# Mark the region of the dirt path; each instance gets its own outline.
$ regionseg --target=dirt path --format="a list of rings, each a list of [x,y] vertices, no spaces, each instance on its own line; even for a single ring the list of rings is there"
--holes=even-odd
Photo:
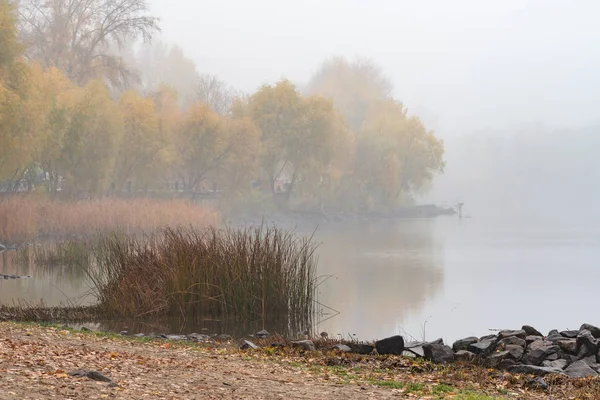
[[[360,387],[355,385],[335,384],[295,367],[287,367],[271,362],[243,359],[243,354],[198,348],[182,347],[153,343],[128,342],[47,328],[30,327],[0,323],[0,399],[101,398],[142,399],[382,399],[395,397],[394,391],[372,387]],[[107,383],[93,381],[86,378],[72,378],[65,373],[77,369],[96,370],[112,379],[119,387],[109,387]]]
[[[481,368],[469,372],[448,367],[438,370],[431,366],[400,358],[349,360],[343,356],[324,358],[320,355],[259,352],[238,352],[235,347],[217,348],[175,344],[157,341],[147,342],[22,324],[0,323],[0,400],[11,399],[223,399],[374,399],[407,398],[484,400],[506,398],[532,399],[563,398],[585,398],[566,391],[544,392],[523,390],[523,380],[512,381],[504,376]],[[112,379],[113,384],[68,376],[68,372],[78,369],[95,370]]]

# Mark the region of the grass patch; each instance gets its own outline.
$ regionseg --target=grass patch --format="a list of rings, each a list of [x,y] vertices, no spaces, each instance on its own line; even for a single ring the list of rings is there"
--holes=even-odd
[[[208,228],[203,230],[166,228],[150,236],[139,237],[114,234],[102,236],[95,252],[97,264],[89,270],[94,292],[104,313],[116,317],[129,317],[172,316],[187,320],[197,318],[235,319],[249,321],[262,321],[263,325],[287,327],[288,331],[295,333],[310,329],[314,310],[315,273],[316,269],[315,247],[310,238],[298,238],[290,231],[264,227],[254,227],[241,230]]]

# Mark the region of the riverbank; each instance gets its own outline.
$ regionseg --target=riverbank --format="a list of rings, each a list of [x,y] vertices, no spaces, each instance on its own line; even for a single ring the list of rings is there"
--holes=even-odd
[[[598,379],[573,380],[560,377],[546,377],[547,389],[532,386],[530,376],[514,375],[469,364],[436,365],[423,360],[396,356],[365,356],[335,352],[315,352],[294,348],[279,349],[270,347],[256,350],[240,350],[237,341],[184,343],[128,337],[96,332],[86,332],[29,324],[3,322],[0,328],[0,399],[64,398],[189,399],[256,398],[269,399],[316,399],[331,398],[364,399],[412,398],[480,400],[499,399],[596,398],[600,395]],[[68,374],[78,370],[98,372],[82,378],[82,371],[77,374]],[[110,382],[92,380],[96,379],[107,378]]]

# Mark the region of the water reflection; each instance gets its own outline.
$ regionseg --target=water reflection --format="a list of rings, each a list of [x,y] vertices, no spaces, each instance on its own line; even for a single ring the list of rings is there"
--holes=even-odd
[[[324,321],[328,315],[319,316],[318,330],[323,330],[335,335],[340,334],[346,337],[355,335],[361,339],[380,338],[403,330],[406,317],[419,313],[426,302],[435,298],[443,288],[444,274],[443,243],[435,235],[435,220],[399,220],[393,221],[356,221],[324,227],[318,231],[316,237],[322,244],[319,250],[319,275],[332,275],[319,288],[319,302],[339,311],[339,315]]]
[[[90,304],[94,299],[86,295],[89,291],[89,287],[85,273],[82,269],[63,266],[42,266],[29,262],[24,262],[21,254],[15,251],[8,251],[0,254],[0,274],[7,274],[24,276],[28,275],[32,278],[12,280],[0,280],[0,304],[12,304],[22,300],[28,303],[38,303],[42,301],[49,306],[58,306],[62,304]]]

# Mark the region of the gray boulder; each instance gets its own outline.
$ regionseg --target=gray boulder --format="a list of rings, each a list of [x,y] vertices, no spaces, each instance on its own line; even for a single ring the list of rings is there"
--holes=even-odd
[[[260,339],[270,338],[269,337],[271,336],[269,332],[265,330],[262,330],[258,332],[253,336]]]
[[[351,349],[351,352],[354,353],[363,355],[367,355],[372,353],[374,349],[374,346],[364,344],[356,343],[348,343],[348,345]]]
[[[566,339],[557,342],[557,344],[561,350],[565,353],[571,354],[573,355],[577,354],[577,343],[576,339],[568,339],[564,338]]]
[[[375,347],[378,353],[382,355],[392,354],[395,355],[401,355],[404,350],[404,340],[402,336],[398,335],[380,340],[375,343]]]
[[[534,342],[541,340],[543,340],[543,337],[541,336],[528,336],[525,338],[527,345],[529,345]]]
[[[566,368],[564,372],[571,378],[580,378],[598,376],[598,373],[582,360],[573,363]]]
[[[332,350],[337,350],[345,353],[348,352],[348,353],[352,351],[352,349],[348,346],[344,344],[337,344],[333,346],[332,345]]]
[[[500,332],[499,331],[498,338],[500,340],[510,337],[516,337],[524,339],[527,335],[525,331],[523,330],[504,330]]]
[[[479,342],[475,343],[468,346],[468,350],[473,353],[480,356],[485,357],[493,352],[496,348],[496,344],[494,340],[483,340]]]
[[[428,343],[423,346],[424,352],[424,356],[426,359],[438,364],[449,363],[454,362],[454,353],[450,347],[442,344],[432,343]]]
[[[452,346],[453,350],[457,352],[461,350],[467,350],[469,346],[470,345],[478,342],[480,340],[476,337],[467,337],[469,338],[460,339],[454,342]]]
[[[594,338],[599,339],[600,337],[600,328],[597,327],[589,324],[584,324],[580,327],[579,331],[588,330],[592,334]]]
[[[557,359],[559,360],[554,360],[552,361],[546,360],[542,362],[542,367],[546,367],[551,368],[563,370],[568,364],[567,360],[563,359]]]
[[[499,348],[503,348],[508,345],[517,345],[522,347],[525,348],[527,344],[525,340],[515,336],[511,336],[503,339],[498,342],[498,346]]]
[[[540,340],[530,344],[527,349],[522,359],[522,363],[529,365],[540,366],[542,362],[552,355],[557,354],[560,349],[555,345],[550,342]]]
[[[260,347],[248,340],[242,340],[239,345],[239,347],[241,350],[254,349],[259,349]]]
[[[559,332],[561,335],[566,338],[572,339],[576,338],[579,333],[579,331],[575,330],[567,330]]]
[[[593,355],[597,355],[599,348],[599,341],[592,335],[591,331],[587,330],[581,330],[578,335],[576,339],[577,347],[577,354],[580,359]]]
[[[504,346],[505,350],[509,352],[509,357],[516,361],[520,361],[522,359],[524,352],[524,348],[518,345],[511,344]]]
[[[537,330],[533,327],[528,325],[524,325],[521,329],[526,332],[526,335],[529,336],[537,336],[542,337],[543,335]]]

